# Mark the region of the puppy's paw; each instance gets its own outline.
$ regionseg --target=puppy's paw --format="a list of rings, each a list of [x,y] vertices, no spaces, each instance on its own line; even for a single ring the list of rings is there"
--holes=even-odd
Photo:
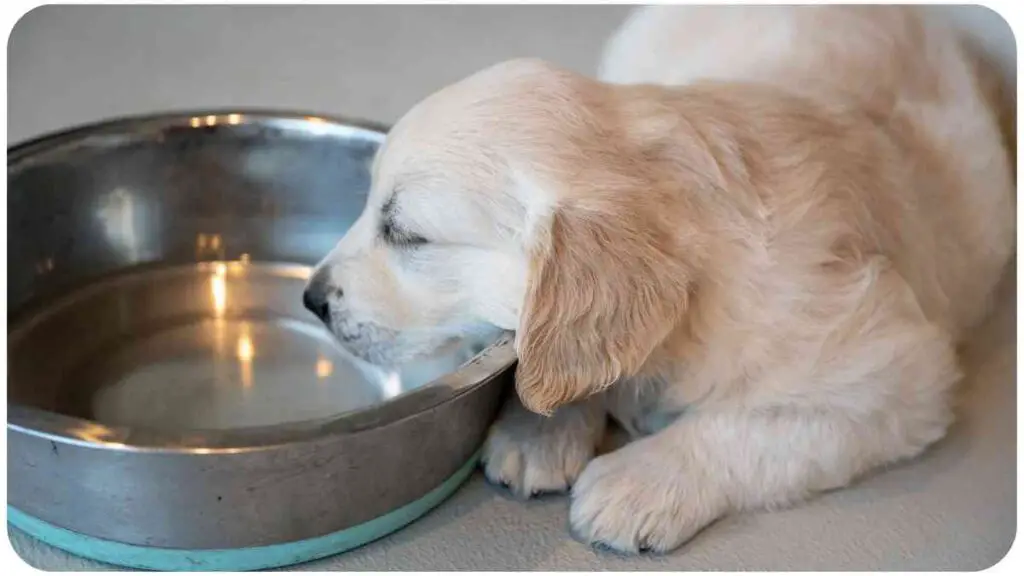
[[[483,450],[483,469],[490,482],[507,486],[513,494],[525,498],[547,493],[565,492],[569,488],[593,456],[604,429],[604,412],[595,412],[592,406],[566,406],[550,418],[530,413],[515,400],[511,400],[491,429]]]
[[[725,512],[725,502],[720,493],[699,471],[684,470],[679,461],[679,454],[668,451],[660,453],[652,443],[642,440],[590,462],[573,487],[570,511],[570,524],[575,537],[593,546],[631,554],[642,552],[668,552],[678,547]]]

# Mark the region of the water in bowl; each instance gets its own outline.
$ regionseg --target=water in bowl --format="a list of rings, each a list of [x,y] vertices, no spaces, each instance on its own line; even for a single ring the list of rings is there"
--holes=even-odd
[[[432,358],[395,370],[380,369],[356,360],[302,307],[301,298],[309,267],[283,264],[258,264],[243,260],[141,270],[89,284],[23,320],[10,331],[11,377],[35,379],[39,391],[50,390],[34,404],[54,404],[58,411],[108,424],[179,430],[227,429],[313,420],[371,406],[425,384],[458,367],[480,349],[468,343],[443,357]],[[60,346],[61,354],[47,353]]]

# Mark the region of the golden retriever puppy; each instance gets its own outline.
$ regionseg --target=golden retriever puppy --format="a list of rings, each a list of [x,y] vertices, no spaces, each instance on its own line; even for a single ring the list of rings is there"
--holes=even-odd
[[[538,61],[512,61],[482,71],[425,99],[398,122],[376,157],[367,210],[317,269],[305,300],[352,352],[375,363],[397,363],[436,350],[459,338],[501,330],[516,331],[518,399],[504,406],[485,447],[485,474],[521,495],[571,489],[571,530],[585,541],[623,551],[669,551],[724,514],[745,509],[782,506],[842,485],[881,465],[917,455],[944,435],[952,420],[951,391],[960,376],[954,344],[986,314],[988,299],[1015,247],[1014,182],[995,107],[974,59],[953,33],[905,8],[786,7],[717,9],[676,7],[642,10],[612,39],[599,82]],[[636,438],[618,450],[594,457],[609,414]]]

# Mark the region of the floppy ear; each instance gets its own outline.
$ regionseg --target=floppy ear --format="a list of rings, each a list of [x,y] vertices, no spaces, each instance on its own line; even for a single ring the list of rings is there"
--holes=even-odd
[[[517,336],[518,366],[516,375],[517,391],[525,407],[537,413],[550,413],[557,407],[605,389],[620,378],[634,375],[675,327],[687,306],[688,269],[678,254],[677,239],[658,230],[657,219],[634,211],[587,210],[576,207],[556,210],[545,233],[540,234],[531,257],[526,296]]]

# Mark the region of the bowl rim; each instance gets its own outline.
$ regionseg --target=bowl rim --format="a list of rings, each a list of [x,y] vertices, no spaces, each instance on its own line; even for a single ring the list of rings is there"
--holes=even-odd
[[[166,452],[190,455],[250,452],[381,428],[430,410],[507,376],[517,360],[512,332],[505,332],[494,342],[454,371],[381,403],[319,419],[222,430],[163,430],[141,427],[115,426],[8,401],[7,429],[9,433],[38,437],[52,442],[120,452]],[[8,147],[8,169],[33,157],[91,137],[177,128],[207,128],[227,123],[232,127],[256,125],[339,135],[347,134],[382,142],[389,128],[385,124],[315,113],[253,108],[186,110],[124,116],[81,124],[28,139]]]
[[[214,125],[223,125],[222,119],[228,119],[234,115],[239,117],[237,125],[252,124],[270,124],[281,122],[300,124],[317,124],[335,128],[340,132],[359,133],[376,139],[383,138],[392,126],[385,123],[340,115],[285,109],[250,107],[239,108],[226,107],[186,108],[156,112],[124,115],[77,123],[64,128],[44,132],[8,145],[8,162],[19,161],[23,157],[37,152],[36,147],[49,148],[72,141],[77,138],[107,133],[115,133],[129,127],[150,126],[156,128],[192,127],[197,128],[208,127],[204,120],[211,116],[217,119]],[[198,126],[193,126],[192,121],[197,118],[204,121]]]

